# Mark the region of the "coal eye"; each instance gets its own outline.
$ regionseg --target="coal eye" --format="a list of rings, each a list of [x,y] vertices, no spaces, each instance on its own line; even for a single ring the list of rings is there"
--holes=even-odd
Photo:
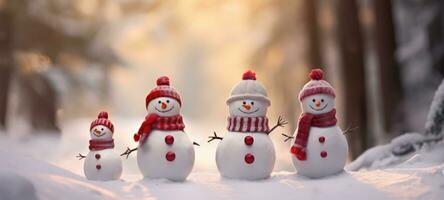
[[[168,103],[171,101],[167,100],[165,101]]]
[[[158,104],[161,104],[161,101],[158,101]]]
[[[102,132],[104,129],[105,128],[101,128]]]
[[[243,102],[244,106],[246,103],[244,100]]]
[[[312,99],[312,102],[315,102],[315,99]]]
[[[254,105],[254,102],[251,102],[251,105]]]
[[[324,99],[321,99],[321,102],[324,102]]]

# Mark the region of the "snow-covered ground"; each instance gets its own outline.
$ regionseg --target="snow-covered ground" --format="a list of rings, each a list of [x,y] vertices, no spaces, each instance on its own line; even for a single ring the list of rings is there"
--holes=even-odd
[[[338,175],[322,179],[313,180],[299,176],[293,171],[289,170],[285,171],[275,170],[270,179],[259,181],[246,181],[223,179],[218,175],[214,162],[214,152],[216,144],[204,144],[205,138],[195,138],[203,144],[197,152],[196,168],[186,182],[181,183],[164,180],[144,180],[138,171],[135,162],[134,155],[124,162],[124,173],[120,181],[100,182],[89,181],[84,178],[82,170],[83,161],[76,160],[74,156],[78,153],[86,153],[88,137],[87,127],[88,121],[70,123],[64,127],[64,135],[59,139],[37,138],[18,136],[0,137],[0,199],[4,200],[13,199],[162,199],[268,199],[277,198],[281,200],[289,199],[439,199],[444,197],[444,142],[436,144],[434,148],[426,149],[408,157],[403,161],[381,169],[366,169],[358,171],[346,171]],[[133,144],[130,137],[124,135],[117,138],[126,144]],[[288,160],[277,160],[277,162],[290,163],[290,157],[283,155]],[[128,126],[137,127],[137,123],[128,122]],[[123,151],[126,145],[115,145]],[[116,128],[116,134],[132,134],[120,132]]]

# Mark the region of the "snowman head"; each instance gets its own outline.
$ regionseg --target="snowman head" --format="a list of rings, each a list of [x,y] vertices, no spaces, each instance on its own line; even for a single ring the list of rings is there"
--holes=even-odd
[[[246,99],[242,100],[236,100],[231,102],[228,106],[229,106],[229,110],[230,116],[251,117],[261,117],[266,116],[268,104],[267,103],[259,100],[249,99]]]
[[[229,107],[230,116],[255,117],[262,117],[266,115],[267,109],[270,104],[270,100],[268,99],[266,90],[264,86],[260,82],[256,80],[256,75],[253,71],[249,70],[242,75],[242,80],[233,87],[230,93],[230,96],[226,102]]]
[[[323,71],[320,69],[314,69],[310,72],[309,76],[311,80],[305,84],[303,88],[299,94],[299,100],[301,101],[301,105],[303,112],[314,114],[321,114],[329,112],[335,108],[334,101],[335,97],[335,93],[333,88],[327,81],[323,80]]]
[[[316,114],[322,114],[327,113],[331,111],[335,108],[335,104],[334,99],[332,96],[323,94],[317,94],[309,96],[306,97],[302,100],[301,105],[303,112],[307,113]]]
[[[114,127],[112,123],[108,118],[108,113],[106,112],[100,112],[97,119],[92,122],[90,126],[90,135],[91,139],[102,140],[108,140],[112,139],[114,130]]]
[[[147,107],[147,110],[149,114],[157,114],[157,115],[166,117],[178,115],[180,112],[180,103],[176,100],[172,98],[166,97],[160,97],[156,98],[151,101],[150,102]]]
[[[165,117],[178,115],[180,113],[181,103],[181,99],[179,94],[174,88],[170,86],[170,82],[168,77],[164,76],[158,78],[156,83],[157,87],[150,91],[146,98],[146,107],[148,114],[156,114],[160,116],[164,116]]]
[[[113,135],[113,132],[107,127],[103,125],[98,125],[92,128],[90,132],[91,139],[102,140],[108,140],[112,139]]]

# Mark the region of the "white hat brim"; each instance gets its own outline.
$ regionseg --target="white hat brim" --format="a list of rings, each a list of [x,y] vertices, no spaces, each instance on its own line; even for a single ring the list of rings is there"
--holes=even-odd
[[[227,99],[226,104],[228,105],[232,102],[238,100],[244,100],[249,99],[261,101],[266,103],[269,107],[271,104],[270,100],[265,96],[261,95],[249,94],[244,94],[240,95],[235,95],[231,96]]]

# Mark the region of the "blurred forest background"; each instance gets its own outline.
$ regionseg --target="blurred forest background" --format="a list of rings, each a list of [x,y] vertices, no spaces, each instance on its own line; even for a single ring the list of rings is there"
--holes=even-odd
[[[280,114],[290,122],[284,132],[293,133],[300,111],[297,95],[304,84],[308,81],[307,74],[312,67],[322,67],[326,72],[326,78],[336,88],[339,120],[342,128],[358,127],[349,137],[352,159],[368,148],[406,132],[423,132],[427,112],[435,90],[444,76],[444,1],[438,0],[249,0],[242,1],[190,0],[185,1],[141,0],[0,0],[0,124],[1,134],[33,133],[63,135],[62,124],[78,118],[94,119],[99,110],[108,110],[112,116],[141,119],[145,116],[144,100],[146,95],[155,85],[155,79],[162,74],[170,76],[172,85],[180,91],[184,102],[183,115],[196,126],[213,127],[201,133],[203,138],[214,130],[222,131],[225,126],[227,113],[226,99],[232,86],[240,80],[243,72],[250,68],[257,72],[259,80],[267,87],[272,103],[269,116],[273,123]],[[280,133],[273,136],[275,141],[281,140]],[[136,127],[126,133],[130,138]],[[86,135],[89,127],[84,127]]]

